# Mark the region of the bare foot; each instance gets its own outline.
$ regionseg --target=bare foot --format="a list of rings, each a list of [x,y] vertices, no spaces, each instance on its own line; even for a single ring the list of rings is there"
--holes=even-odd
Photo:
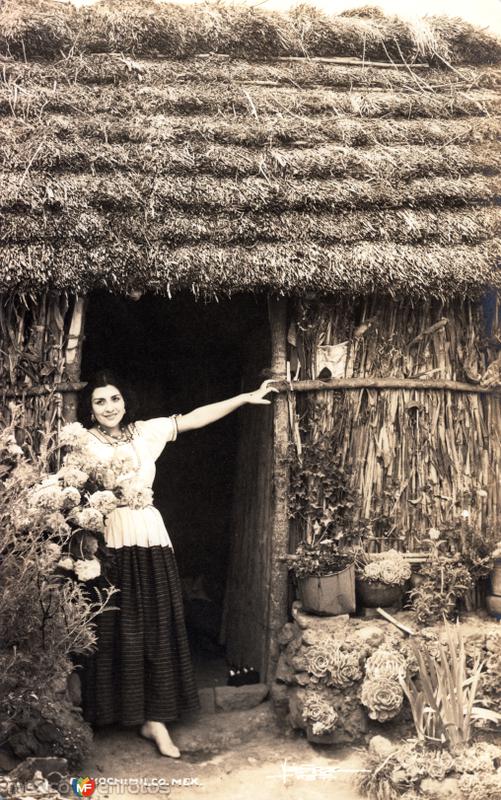
[[[155,741],[159,751],[162,755],[174,758],[179,758],[181,754],[179,750],[172,740],[164,723],[157,721],[146,721],[141,728],[140,732],[143,737]]]

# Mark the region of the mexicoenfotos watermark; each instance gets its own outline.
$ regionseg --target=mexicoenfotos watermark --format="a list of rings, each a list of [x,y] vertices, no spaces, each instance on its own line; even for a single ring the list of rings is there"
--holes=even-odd
[[[372,772],[370,770],[358,768],[342,767],[338,767],[334,765],[327,765],[308,763],[294,765],[289,763],[285,758],[281,765],[280,772],[267,776],[271,778],[281,777],[284,784],[293,779],[305,781],[313,781],[320,780],[324,781],[337,779],[341,774],[347,774],[349,775]]]
[[[169,795],[174,787],[185,787],[202,786],[197,776],[188,776],[173,778],[105,778],[75,777],[49,781],[44,777],[35,777],[29,781],[13,781],[0,776],[0,800],[6,800],[19,794],[29,794],[35,797],[49,796],[55,791],[64,797],[73,798],[92,798],[98,800],[105,797],[125,795]]]

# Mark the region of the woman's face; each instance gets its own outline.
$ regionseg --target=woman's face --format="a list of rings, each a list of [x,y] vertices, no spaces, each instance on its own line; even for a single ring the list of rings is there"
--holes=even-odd
[[[112,385],[108,385],[94,389],[91,399],[91,407],[97,424],[111,432],[119,429],[122,420],[125,414],[125,406],[124,399],[118,388]]]

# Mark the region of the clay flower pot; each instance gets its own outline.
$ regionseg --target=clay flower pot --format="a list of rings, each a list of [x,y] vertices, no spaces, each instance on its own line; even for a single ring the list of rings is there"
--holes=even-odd
[[[501,620],[501,596],[493,595],[491,594],[486,596],[486,607],[489,614],[499,620]]]
[[[297,579],[299,597],[304,610],[319,615],[340,615],[354,612],[356,607],[355,592],[355,568],[353,563],[338,572],[323,576],[313,576],[301,577]]]
[[[501,597],[501,559],[496,559],[494,562],[494,567],[491,573],[491,582],[492,594]]]

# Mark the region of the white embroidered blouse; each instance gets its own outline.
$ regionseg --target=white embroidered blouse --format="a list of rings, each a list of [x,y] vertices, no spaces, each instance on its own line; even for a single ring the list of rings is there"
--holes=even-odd
[[[120,453],[129,456],[136,465],[130,479],[151,490],[156,472],[155,463],[167,443],[177,439],[177,424],[174,416],[155,418],[135,423],[132,440],[111,444],[88,431],[89,446],[101,462],[111,458],[118,448]],[[152,505],[148,505],[143,508],[136,509],[121,505],[106,516],[105,537],[107,546],[114,549],[137,546],[143,547],[166,546],[174,549],[160,512]]]

